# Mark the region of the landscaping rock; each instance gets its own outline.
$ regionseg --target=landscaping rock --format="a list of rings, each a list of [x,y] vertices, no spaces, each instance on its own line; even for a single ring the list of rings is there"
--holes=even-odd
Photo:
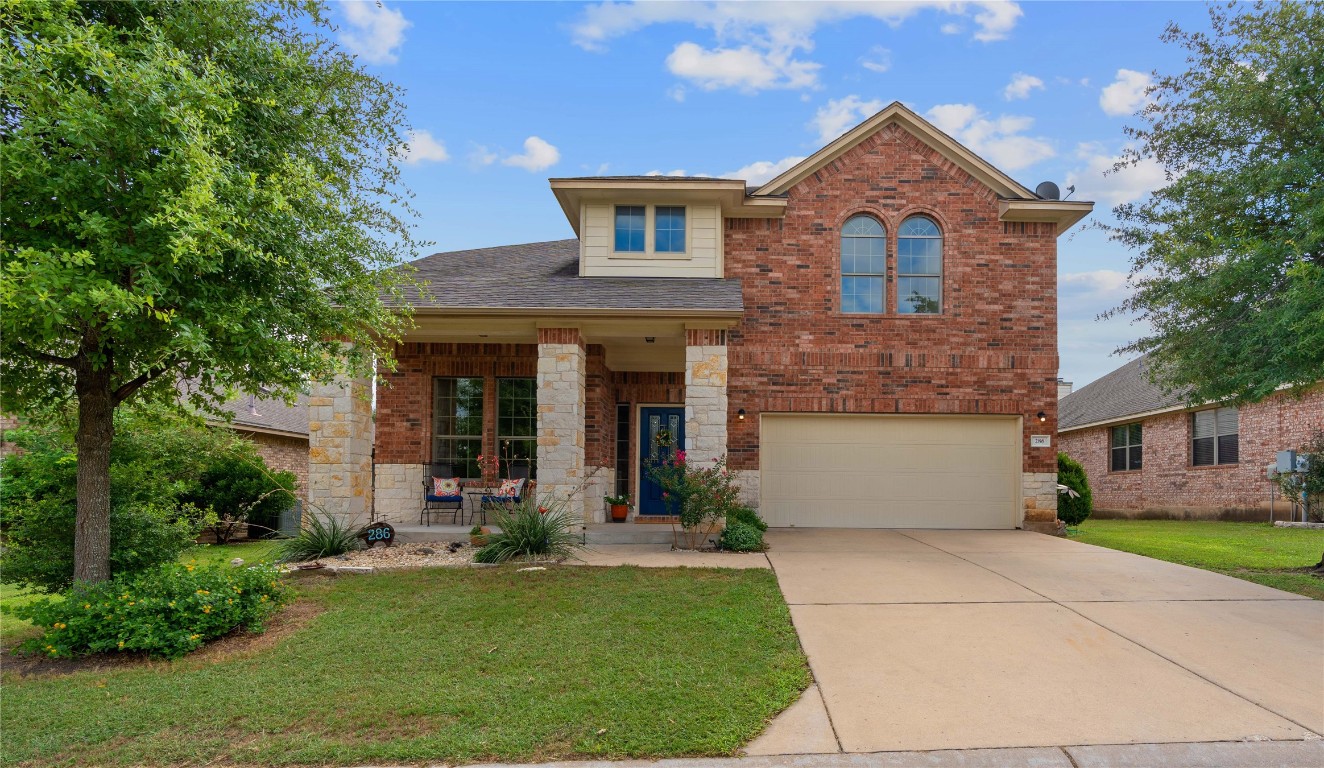
[[[434,549],[427,547],[420,547],[413,550],[411,554],[420,555],[432,555],[436,553]]]
[[[232,566],[237,567],[244,565],[245,561],[241,558],[236,557],[231,560],[230,563]]]
[[[449,552],[445,542],[425,542],[418,545],[387,547],[375,547],[371,549],[360,549],[331,559],[336,561],[336,568],[348,566],[368,567],[378,570],[395,570],[430,567],[455,566],[463,566],[469,563],[475,550],[467,548]]]

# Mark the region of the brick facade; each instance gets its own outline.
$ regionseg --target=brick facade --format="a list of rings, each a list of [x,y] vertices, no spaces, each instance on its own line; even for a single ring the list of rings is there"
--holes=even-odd
[[[309,443],[307,438],[279,435],[236,428],[237,433],[255,444],[257,451],[269,468],[278,471],[289,471],[295,475],[297,483],[296,494],[300,500],[307,502],[307,493],[309,458]]]
[[[1168,412],[1142,419],[1142,470],[1109,472],[1110,425],[1067,431],[1059,437],[1062,450],[1084,465],[1090,482],[1097,517],[1256,520],[1266,520],[1275,484],[1266,479],[1266,466],[1274,461],[1276,451],[1301,448],[1314,429],[1324,428],[1324,387],[1298,397],[1286,392],[1238,409],[1239,461],[1236,465],[1191,466],[1191,419],[1189,411]],[[1285,519],[1288,503],[1279,496],[1275,503],[1276,519]]]
[[[1024,418],[1023,473],[1055,473],[1055,449],[1029,447],[1030,434],[1054,434],[1057,412],[1056,232],[1052,224],[1000,223],[995,194],[905,130],[891,124],[791,189],[784,219],[727,219],[725,230],[726,276],[742,279],[747,317],[729,335],[729,456],[733,469],[758,470],[758,413],[775,412],[935,413],[1020,415]],[[912,213],[934,218],[943,231],[943,310],[941,315],[896,315],[896,235],[899,224]],[[872,215],[884,225],[888,242],[886,314],[880,315],[842,314],[840,304],[840,226],[861,212]],[[1027,510],[1027,520],[1054,520],[1056,510]],[[749,415],[742,422],[734,414],[743,407]]]

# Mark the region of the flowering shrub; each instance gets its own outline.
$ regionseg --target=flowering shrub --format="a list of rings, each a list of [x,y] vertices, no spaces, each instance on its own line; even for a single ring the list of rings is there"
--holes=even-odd
[[[57,601],[47,598],[12,609],[14,614],[46,629],[43,636],[29,640],[24,647],[55,657],[68,657],[90,653],[126,651],[174,659],[240,627],[261,632],[263,620],[276,608],[291,601],[294,592],[280,581],[277,567],[266,565],[249,567],[180,565],[173,563],[135,574],[122,575],[96,585],[78,584]]]
[[[686,453],[678,450],[671,456],[660,458],[649,469],[650,476],[663,489],[663,499],[671,513],[677,515],[681,526],[691,532],[714,526],[716,521],[736,513],[740,507],[739,490],[727,468],[725,456],[714,460],[710,465],[699,466],[689,462]]]

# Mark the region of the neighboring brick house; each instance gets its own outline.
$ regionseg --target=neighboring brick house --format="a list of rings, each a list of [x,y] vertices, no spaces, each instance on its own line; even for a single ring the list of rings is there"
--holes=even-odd
[[[727,456],[749,501],[775,526],[1052,528],[1056,519],[1057,321],[1057,238],[1092,210],[1092,203],[1040,198],[900,104],[893,104],[765,185],[750,188],[741,180],[682,177],[598,177],[551,180],[551,189],[579,239],[436,254],[413,263],[429,291],[408,297],[415,326],[397,350],[398,367],[376,393],[376,424],[367,410],[364,380],[314,390],[312,498],[351,517],[374,512],[397,523],[417,521],[428,461],[445,463],[458,475],[476,477],[476,454],[502,453],[533,469],[542,494],[575,494],[571,510],[588,524],[604,520],[603,495],[615,491],[636,498],[636,520],[665,519],[666,506],[644,469],[650,456],[683,445],[693,463]]]
[[[1086,467],[1097,517],[1247,520],[1267,521],[1272,501],[1277,519],[1286,519],[1289,503],[1276,494],[1276,485],[1267,478],[1267,469],[1278,451],[1301,448],[1314,430],[1324,428],[1324,387],[1280,392],[1260,402],[1238,408],[1212,404],[1190,407],[1180,395],[1166,394],[1148,378],[1144,356],[1133,361],[1060,400],[1059,441],[1061,449]]]
[[[242,395],[225,403],[220,409],[230,415],[229,421],[217,420],[213,423],[231,428],[238,434],[253,442],[267,466],[275,470],[292,472],[297,480],[297,496],[306,503],[308,498],[309,439],[308,397],[301,394],[294,405],[287,405],[281,400],[249,395]]]

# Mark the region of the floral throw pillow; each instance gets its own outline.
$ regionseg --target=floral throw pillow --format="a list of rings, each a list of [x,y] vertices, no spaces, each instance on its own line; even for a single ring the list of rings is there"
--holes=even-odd
[[[503,480],[497,491],[496,495],[500,497],[518,497],[522,488],[523,483],[523,479],[510,479]]]
[[[458,478],[445,478],[433,477],[434,487],[433,496],[459,496],[461,492]]]

